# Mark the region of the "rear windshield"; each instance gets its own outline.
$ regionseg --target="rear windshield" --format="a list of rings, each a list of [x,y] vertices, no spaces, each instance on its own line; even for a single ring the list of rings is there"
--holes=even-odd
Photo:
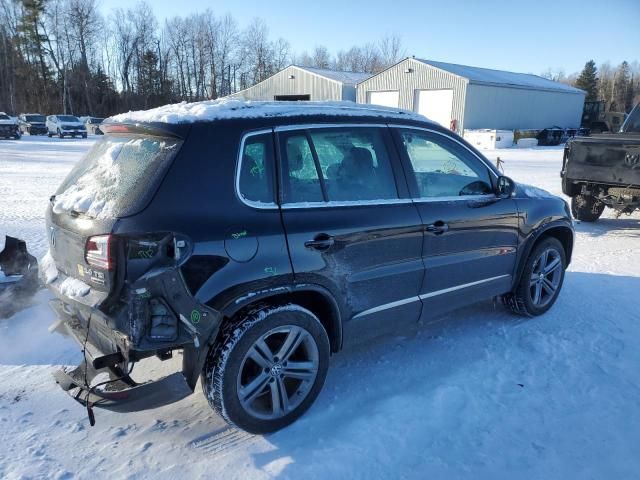
[[[42,115],[28,115],[25,117],[27,122],[39,122],[44,123],[45,121],[45,117]]]
[[[182,144],[181,140],[170,138],[134,136],[107,136],[95,144],[87,154],[72,170],[59,188],[54,198],[53,210],[57,213],[70,212],[82,214],[94,218],[114,218],[134,214],[146,205],[171,161]]]
[[[74,122],[80,122],[78,118],[74,116],[68,115],[60,115],[56,117],[59,121]]]

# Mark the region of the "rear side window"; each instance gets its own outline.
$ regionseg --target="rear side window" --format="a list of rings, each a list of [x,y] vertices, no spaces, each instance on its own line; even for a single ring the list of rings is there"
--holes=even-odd
[[[273,155],[274,153],[271,133],[248,136],[244,141],[238,182],[239,192],[245,200],[256,203],[274,204],[273,185]]]
[[[373,201],[378,200],[397,199],[398,195],[389,156],[382,129],[373,127],[340,127],[338,128],[314,129],[296,132],[287,132],[281,135],[281,154],[283,161],[284,191],[285,203],[316,202]]]
[[[53,208],[55,213],[73,212],[96,218],[112,218],[133,214],[143,207],[153,194],[161,178],[182,144],[181,140],[170,138],[135,136],[108,136],[96,142],[89,152],[72,170],[59,188],[55,196]]]
[[[418,189],[418,196],[422,198],[435,198],[490,194],[492,191],[488,168],[457,143],[441,135],[406,130],[401,132],[401,137],[414,173]]]

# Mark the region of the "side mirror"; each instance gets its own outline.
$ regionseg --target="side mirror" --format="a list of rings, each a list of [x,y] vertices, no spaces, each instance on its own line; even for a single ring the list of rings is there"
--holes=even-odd
[[[497,180],[496,196],[500,198],[510,198],[514,192],[516,185],[514,181],[508,177],[504,176],[499,176]]]

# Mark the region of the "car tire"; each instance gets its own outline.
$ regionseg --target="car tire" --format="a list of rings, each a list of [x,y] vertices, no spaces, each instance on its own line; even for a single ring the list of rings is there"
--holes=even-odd
[[[573,216],[578,220],[586,222],[593,222],[597,221],[604,211],[605,204],[596,198],[590,195],[582,195],[573,196],[571,202],[571,211]]]
[[[560,241],[552,237],[546,237],[535,246],[526,261],[518,284],[512,292],[503,296],[503,303],[515,313],[529,317],[541,315],[550,309],[556,301],[562,287],[567,264],[565,250]]]
[[[53,134],[49,131],[47,131],[47,134],[48,138],[52,138]]]
[[[85,139],[87,138],[87,134],[82,134],[82,138]]]
[[[58,129],[57,132],[58,137],[61,139],[65,138],[64,137],[63,133],[59,130],[61,129]]]
[[[330,352],[328,335],[318,318],[310,311],[297,305],[288,304],[283,306],[267,306],[251,311],[238,322],[230,322],[221,333],[221,338],[211,350],[202,373],[202,384],[204,393],[211,407],[228,423],[253,434],[262,434],[276,431],[292,423],[307,411],[322,388],[327,374]],[[294,362],[298,368],[292,368]]]

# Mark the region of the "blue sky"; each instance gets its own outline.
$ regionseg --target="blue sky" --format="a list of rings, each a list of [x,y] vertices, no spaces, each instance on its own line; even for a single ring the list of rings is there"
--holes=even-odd
[[[358,44],[374,42],[387,32],[401,36],[407,55],[461,64],[539,74],[548,68],[565,70],[567,74],[580,70],[588,59],[593,58],[598,64],[608,60],[615,65],[624,60],[640,60],[640,0],[567,0],[491,1],[371,0],[367,2],[320,0],[311,2],[282,0],[204,0],[153,0],[149,2],[161,23],[168,17],[193,13],[210,8],[216,15],[231,13],[243,28],[255,17],[263,17],[268,24],[272,38],[282,37],[288,40],[296,52],[311,50],[317,45],[325,45],[333,52]],[[127,8],[134,3],[130,0],[102,0],[101,7],[104,14],[114,8]]]

